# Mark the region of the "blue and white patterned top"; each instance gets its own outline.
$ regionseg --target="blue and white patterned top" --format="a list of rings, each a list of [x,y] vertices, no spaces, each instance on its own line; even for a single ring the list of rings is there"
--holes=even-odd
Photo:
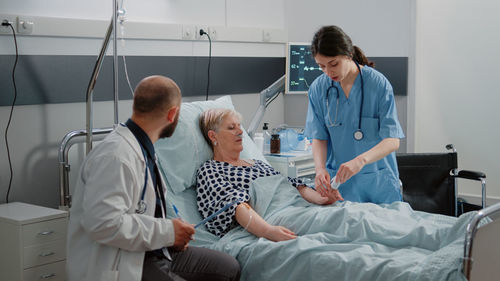
[[[252,181],[258,178],[280,174],[271,166],[260,160],[247,161],[254,162],[252,166],[234,166],[228,163],[214,160],[208,160],[198,169],[197,176],[197,201],[198,209],[203,218],[206,218],[233,201],[246,202],[250,201],[249,190]],[[237,225],[235,218],[235,212],[238,204],[235,204],[206,224],[207,229],[212,233],[220,237],[227,233],[231,228]],[[304,184],[300,179],[288,177],[288,181],[295,187]]]

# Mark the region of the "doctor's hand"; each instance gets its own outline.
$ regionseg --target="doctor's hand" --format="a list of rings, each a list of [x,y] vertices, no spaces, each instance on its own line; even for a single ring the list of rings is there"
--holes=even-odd
[[[326,197],[328,196],[328,192],[331,188],[330,183],[330,176],[326,169],[318,169],[317,171],[316,169],[315,184],[315,189],[321,196]]]
[[[351,160],[340,165],[336,175],[336,181],[342,184],[344,183],[361,170],[364,166],[364,164],[362,160],[358,158],[355,158]]]
[[[173,246],[176,250],[181,251],[185,250],[188,246],[188,244],[192,239],[193,241],[193,236],[195,232],[194,225],[187,223],[181,219],[179,218],[174,218],[176,219],[172,219],[175,235],[175,241]]]

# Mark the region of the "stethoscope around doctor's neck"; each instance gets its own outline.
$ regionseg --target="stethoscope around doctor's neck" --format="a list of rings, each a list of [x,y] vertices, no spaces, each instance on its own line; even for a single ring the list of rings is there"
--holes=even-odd
[[[332,79],[331,83],[326,92],[326,100],[327,112],[329,124],[326,125],[329,127],[334,127],[341,126],[343,123],[337,123],[338,108],[339,106],[340,94],[339,90]],[[359,118],[358,127],[355,131],[353,135],[354,139],[358,141],[363,140],[364,134],[361,128],[361,124],[363,108],[364,98],[364,82],[363,78],[359,64],[356,61],[355,63],[358,69],[361,82],[361,98]],[[335,89],[337,93],[335,113],[334,121],[332,122],[330,114],[329,97],[329,93],[332,88],[336,88]]]

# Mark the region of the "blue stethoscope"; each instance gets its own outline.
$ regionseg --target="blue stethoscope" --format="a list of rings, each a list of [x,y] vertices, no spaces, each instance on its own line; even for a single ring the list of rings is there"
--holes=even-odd
[[[147,204],[144,199],[147,185],[148,177],[148,172],[149,166],[147,158],[145,149],[140,144],[139,139],[138,141],[142,151],[144,158],[144,160],[146,165],[145,172],[145,178],[143,187],[141,193],[141,197],[138,203],[136,208],[135,213],[139,214],[143,214],[146,212],[147,208]],[[127,127],[126,124],[120,123],[121,126]]]
[[[144,199],[147,185],[148,177],[148,172],[149,166],[145,151],[143,147],[141,145],[141,149],[143,153],[144,159],[146,164],[145,173],[145,178],[143,188],[141,192],[141,197],[136,208],[135,213],[139,214],[143,214],[145,213],[147,209],[147,205]]]
[[[339,103],[339,90],[332,79],[331,83],[326,92],[326,97],[327,113],[329,122],[328,127],[334,127],[341,126],[343,123],[337,123],[337,119]],[[364,98],[364,82],[363,78],[359,64],[356,61],[355,63],[358,69],[361,81],[361,100],[359,118],[358,127],[356,131],[354,132],[353,136],[355,140],[359,141],[363,139],[364,135],[361,129],[361,124],[363,108]],[[337,93],[336,106],[334,121],[332,122],[331,120],[329,102],[329,92],[331,88],[335,88]]]

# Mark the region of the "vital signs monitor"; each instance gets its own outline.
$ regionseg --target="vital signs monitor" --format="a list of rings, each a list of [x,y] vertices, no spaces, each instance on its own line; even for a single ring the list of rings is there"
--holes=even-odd
[[[317,77],[323,73],[319,66],[316,63],[311,53],[310,47],[310,43],[288,43],[286,59],[286,81],[285,92],[292,94],[303,94],[307,93],[311,84]]]

